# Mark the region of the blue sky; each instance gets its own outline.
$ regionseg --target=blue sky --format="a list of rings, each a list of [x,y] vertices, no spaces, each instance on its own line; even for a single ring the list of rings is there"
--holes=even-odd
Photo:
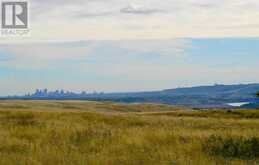
[[[0,95],[22,94],[26,92],[31,92],[37,88],[61,89],[77,91],[85,90],[90,91],[131,91],[154,90],[177,87],[219,83],[231,84],[236,83],[249,83],[259,82],[259,53],[259,0],[162,0],[72,0],[29,0],[29,36],[0,36]]]
[[[155,90],[187,86],[204,85],[218,83],[230,84],[241,83],[254,83],[259,82],[259,38],[189,39],[184,38],[180,39],[131,40],[91,41],[61,42],[15,43],[0,44],[0,95],[22,94],[26,92],[32,92],[35,88],[61,89],[77,91],[85,90],[88,91],[103,91],[107,92],[118,91],[132,91]]]

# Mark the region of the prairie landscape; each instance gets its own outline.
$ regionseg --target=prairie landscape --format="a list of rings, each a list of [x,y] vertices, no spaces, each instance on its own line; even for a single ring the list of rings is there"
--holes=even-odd
[[[110,102],[68,101],[0,101],[0,165],[7,165],[13,164],[26,165],[100,165],[205,165],[228,164],[232,165],[259,164],[259,111],[253,110],[212,109],[207,111],[203,110],[154,104],[118,104]]]

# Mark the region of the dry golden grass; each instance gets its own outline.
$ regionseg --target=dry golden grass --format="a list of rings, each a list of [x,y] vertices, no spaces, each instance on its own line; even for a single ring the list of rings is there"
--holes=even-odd
[[[0,165],[7,165],[17,164],[26,165],[138,165],[190,165],[231,164],[235,165],[248,164],[259,164],[258,157],[247,158],[237,157],[225,157],[221,155],[215,155],[209,154],[209,150],[203,149],[206,145],[209,147],[213,145],[207,143],[211,136],[216,136],[225,139],[231,138],[236,139],[244,139],[259,138],[259,122],[258,111],[225,111],[219,110],[210,112],[194,111],[187,109],[162,105],[154,105],[150,104],[142,105],[123,105],[110,103],[94,102],[72,101],[0,101]]]

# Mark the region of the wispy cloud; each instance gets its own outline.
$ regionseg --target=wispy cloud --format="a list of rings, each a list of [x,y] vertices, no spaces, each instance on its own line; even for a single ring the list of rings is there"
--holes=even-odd
[[[119,11],[122,13],[132,14],[136,14],[147,15],[152,14],[166,12],[160,9],[152,8],[150,8],[146,7],[137,5],[135,4],[129,4],[128,6],[124,7]]]
[[[32,40],[52,40],[58,38],[61,40],[83,40],[87,39],[102,40],[107,39],[111,40],[118,39],[152,39],[180,37],[240,37],[259,36],[258,30],[258,26],[249,26],[249,31],[243,26],[235,26],[231,29],[232,25],[246,25],[259,24],[258,16],[259,1],[255,0],[248,0],[244,1],[240,0],[220,0],[216,1],[208,0],[162,0],[164,1],[152,0],[135,1],[125,0],[76,0],[72,1],[66,0],[30,0],[31,8],[30,12],[31,22],[31,36],[25,39]],[[149,27],[160,27],[155,29]]]
[[[150,54],[158,56],[163,56],[165,55],[175,57],[182,55],[184,51],[190,44],[189,40],[181,39],[172,39],[170,40],[134,40],[112,41],[91,41],[69,42],[62,42],[40,43],[30,43],[8,44],[0,44],[0,48],[3,59],[9,59],[9,61],[4,61],[0,59],[2,61],[2,65],[19,68],[31,68],[35,69],[39,68],[50,67],[48,68],[56,67],[55,62],[58,65],[66,62],[67,61],[76,61],[80,63],[89,61],[90,60],[101,60],[107,58],[119,59],[121,56],[127,57],[126,61],[130,59],[132,55],[138,58],[144,55],[146,58],[146,55]]]
[[[98,17],[111,16],[115,13],[113,12],[106,11],[108,12],[103,12],[93,13],[95,12],[89,13],[85,13],[75,14],[75,15],[74,19],[75,17],[78,18],[93,18]]]

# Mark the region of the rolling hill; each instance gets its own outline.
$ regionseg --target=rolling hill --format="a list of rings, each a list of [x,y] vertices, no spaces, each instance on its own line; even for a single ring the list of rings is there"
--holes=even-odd
[[[201,108],[227,107],[229,107],[228,103],[243,102],[256,102],[255,94],[259,89],[259,84],[252,84],[223,85],[202,86],[183,88],[168,89],[159,91],[143,92],[134,92],[116,93],[82,94],[77,94],[73,93],[70,95],[60,93],[57,95],[51,95],[47,93],[45,94],[39,95],[31,94],[33,95],[19,96],[4,97],[1,99],[16,99],[39,100],[82,100],[105,101],[110,101],[124,103],[155,103],[187,106]]]

